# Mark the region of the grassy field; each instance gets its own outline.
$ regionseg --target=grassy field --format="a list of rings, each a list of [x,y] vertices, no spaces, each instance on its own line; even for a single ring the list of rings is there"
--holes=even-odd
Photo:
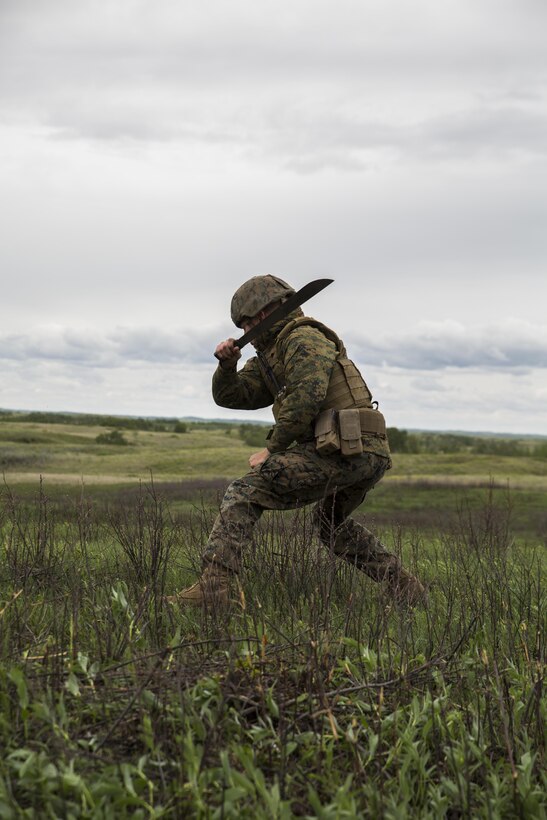
[[[112,500],[117,492],[123,498],[138,494],[140,484],[153,482],[176,511],[200,503],[217,504],[221,493],[230,480],[246,472],[249,454],[255,450],[242,440],[237,426],[189,425],[188,433],[123,431],[127,446],[100,444],[95,440],[106,432],[104,427],[84,425],[4,422],[0,426],[0,462],[5,482],[14,493],[25,496],[35,494],[41,478],[50,498],[79,496],[83,491],[89,498]],[[380,525],[433,526],[458,512],[463,504],[477,507],[492,490],[501,505],[510,504],[513,510],[512,521],[517,533],[544,537],[547,530],[547,458],[438,453],[422,454],[399,453],[393,456],[394,467],[367,500],[366,510]]]
[[[316,545],[307,511],[264,517],[245,561],[245,570],[229,611],[180,611],[165,604],[164,597],[194,579],[219,496],[228,480],[244,472],[250,451],[236,430],[190,428],[188,433],[125,431],[126,447],[96,443],[105,427],[7,422],[0,424],[0,456],[5,477],[0,496],[0,817],[405,818],[546,818],[545,725],[547,462],[529,457],[396,454],[394,470],[368,498],[364,510],[388,545],[430,585],[430,606],[410,613],[395,606],[386,590]]]
[[[33,482],[41,475],[52,483],[121,484],[149,478],[151,474],[165,482],[198,478],[230,478],[245,471],[249,453],[254,450],[242,440],[236,425],[224,428],[189,425],[187,433],[136,431],[123,431],[127,446],[115,446],[97,443],[96,438],[105,432],[105,427],[63,424],[4,422],[0,426],[0,465],[9,483]],[[492,476],[499,482],[509,481],[512,486],[547,491],[547,458],[435,453],[410,454],[403,453],[394,455],[395,468],[388,480],[408,482],[432,479],[463,484],[489,481]]]
[[[184,434],[137,431],[123,432],[128,446],[117,446],[96,443],[96,438],[105,432],[104,428],[73,425],[5,423],[0,426],[0,447],[2,467],[10,483],[34,481],[41,475],[51,483],[127,484],[149,479],[151,473],[162,480],[171,481],[183,479],[232,476],[244,470],[249,448],[244,445],[235,428],[227,435],[224,430],[198,428]]]

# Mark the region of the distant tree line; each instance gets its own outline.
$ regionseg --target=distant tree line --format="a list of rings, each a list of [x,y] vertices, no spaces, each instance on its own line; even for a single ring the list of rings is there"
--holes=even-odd
[[[184,433],[188,431],[188,424],[176,418],[163,418],[159,419],[153,418],[115,416],[107,415],[35,411],[24,413],[1,410],[0,415],[0,421],[29,422],[55,424],[68,424],[84,426],[103,426],[118,429],[143,431]]]
[[[391,452],[396,453],[409,453],[414,454],[427,453],[450,454],[464,453],[482,455],[509,456],[527,456],[541,458],[547,458],[547,442],[530,441],[486,436],[472,436],[463,434],[443,433],[410,433],[392,426],[387,431]]]

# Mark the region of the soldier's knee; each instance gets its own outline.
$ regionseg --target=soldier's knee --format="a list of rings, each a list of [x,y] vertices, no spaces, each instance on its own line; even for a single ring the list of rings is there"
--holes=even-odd
[[[223,503],[232,503],[241,500],[247,500],[249,497],[251,489],[250,485],[243,479],[236,479],[229,484],[225,491],[223,499]]]

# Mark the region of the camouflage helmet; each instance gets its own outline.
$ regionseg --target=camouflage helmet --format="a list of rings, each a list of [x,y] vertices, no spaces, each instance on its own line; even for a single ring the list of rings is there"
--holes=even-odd
[[[253,277],[242,284],[234,294],[231,304],[231,318],[236,326],[241,327],[245,318],[252,318],[272,303],[285,299],[295,293],[294,289],[283,280],[272,275],[262,275]]]

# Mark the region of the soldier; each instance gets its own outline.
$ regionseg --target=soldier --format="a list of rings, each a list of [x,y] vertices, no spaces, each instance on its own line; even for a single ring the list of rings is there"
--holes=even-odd
[[[320,541],[375,580],[385,582],[398,602],[411,605],[425,600],[425,589],[366,527],[349,517],[392,465],[382,414],[373,407],[372,396],[358,369],[347,357],[343,343],[332,330],[296,309],[252,342],[257,352],[238,372],[237,364],[242,355],[231,338],[218,344],[215,353],[220,362],[213,377],[212,390],[216,404],[231,409],[256,409],[272,405],[275,423],[267,439],[267,446],[249,458],[250,472],[229,484],[203,554],[203,572],[198,582],[168,599],[172,604],[197,605],[229,602],[230,579],[240,571],[241,556],[252,536],[253,527],[265,510],[293,509],[316,501],[314,520]],[[295,291],[286,282],[273,275],[251,277],[235,293],[230,307],[233,324],[247,332]]]

